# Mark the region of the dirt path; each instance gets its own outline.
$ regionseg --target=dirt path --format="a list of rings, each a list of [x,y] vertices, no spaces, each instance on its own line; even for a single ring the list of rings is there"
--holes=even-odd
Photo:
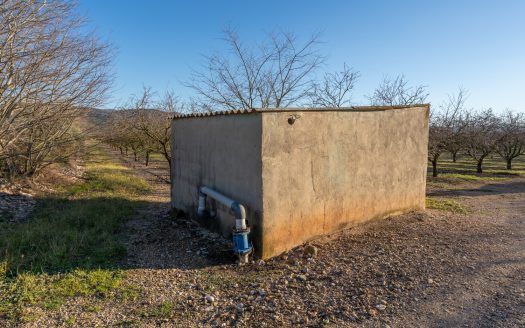
[[[454,197],[469,208],[472,213],[460,219],[453,216],[448,220],[455,223],[455,230],[463,230],[466,238],[458,240],[459,243],[465,243],[465,247],[457,248],[464,260],[464,264],[459,264],[457,272],[447,277],[448,281],[429,297],[412,313],[406,313],[399,323],[409,323],[417,320],[426,326],[436,326],[447,327],[454,326],[477,327],[525,327],[525,179],[513,179],[505,182],[470,186],[445,192],[450,197]]]
[[[485,185],[481,183],[465,183],[450,189],[430,190],[429,194],[454,200],[469,208],[469,214],[465,215],[435,210],[404,215],[373,222],[320,239],[313,243],[319,254],[313,259],[306,258],[301,247],[274,259],[242,267],[235,265],[228,253],[228,242],[215,234],[206,232],[190,221],[169,217],[169,186],[145,168],[127,161],[127,165],[149,181],[154,191],[148,198],[152,205],[127,225],[128,249],[129,282],[142,290],[139,299],[116,304],[100,313],[98,317],[108,314],[103,324],[128,324],[140,326],[226,326],[273,327],[278,326],[389,327],[525,327],[525,179],[516,178]],[[120,313],[120,322],[113,322],[114,312]]]

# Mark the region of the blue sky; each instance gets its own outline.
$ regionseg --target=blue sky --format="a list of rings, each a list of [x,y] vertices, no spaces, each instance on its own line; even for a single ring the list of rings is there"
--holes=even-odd
[[[366,104],[365,94],[369,94],[385,75],[394,76],[402,72],[411,83],[427,85],[430,93],[430,103],[437,105],[460,86],[469,90],[468,106],[479,108],[492,107],[498,111],[508,108],[522,111],[525,105],[525,1],[340,1],[248,1],[172,1],[148,0],[139,1],[79,0],[79,12],[88,19],[88,28],[94,30],[104,39],[111,41],[118,48],[114,66],[116,80],[111,99],[105,107],[111,107],[120,104],[132,94],[140,93],[142,86],[146,85],[160,91],[170,88],[182,97],[190,96],[192,92],[181,84],[188,80],[192,68],[198,68],[203,62],[203,55],[225,50],[220,32],[227,26],[235,27],[241,38],[248,43],[264,40],[266,32],[277,30],[291,31],[299,37],[306,37],[321,31],[320,51],[328,56],[322,69],[328,71],[340,69],[344,63],[360,71],[361,75],[354,92],[354,103]]]

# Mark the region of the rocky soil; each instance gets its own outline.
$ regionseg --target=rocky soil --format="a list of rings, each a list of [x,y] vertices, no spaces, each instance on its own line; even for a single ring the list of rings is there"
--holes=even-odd
[[[245,266],[237,265],[229,250],[229,241],[204,229],[183,217],[175,218],[169,213],[169,187],[161,180],[147,173],[146,168],[136,166],[137,173],[146,176],[157,192],[147,197],[152,205],[123,229],[129,256],[123,264],[128,274],[124,285],[135,291],[129,297],[110,300],[92,299],[87,303],[74,300],[30,325],[66,325],[65,318],[75,317],[74,326],[95,326],[194,327],[201,326],[242,327],[525,327],[525,180],[518,178],[486,185],[480,182],[455,185],[453,190],[429,190],[460,202],[470,210],[466,215],[434,210],[412,213],[372,222],[319,239],[268,261],[257,260]]]

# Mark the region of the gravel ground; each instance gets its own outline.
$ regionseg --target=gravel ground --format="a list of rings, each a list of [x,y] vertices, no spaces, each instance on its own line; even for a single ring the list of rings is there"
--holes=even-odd
[[[130,292],[128,296],[111,299],[74,299],[55,312],[50,312],[29,325],[85,326],[195,327],[199,326],[296,327],[525,327],[525,179],[517,178],[488,185],[479,182],[457,184],[451,189],[429,189],[430,196],[452,198],[471,210],[465,215],[433,210],[416,212],[372,222],[324,237],[268,261],[257,261],[245,266],[238,266],[229,252],[229,241],[202,229],[196,224],[183,218],[172,218],[169,213],[169,186],[146,168],[128,162],[150,182],[156,191],[146,198],[152,205],[128,223],[122,234],[129,251],[124,264],[128,275],[124,284]],[[162,163],[153,163],[153,170],[162,170]],[[73,324],[64,320],[75,316]]]

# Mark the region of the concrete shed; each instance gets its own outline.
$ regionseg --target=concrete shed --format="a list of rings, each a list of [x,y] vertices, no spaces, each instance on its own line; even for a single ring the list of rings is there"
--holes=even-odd
[[[193,215],[197,210],[200,187],[205,186],[214,189],[244,205],[256,254],[262,258],[272,257],[315,237],[369,220],[416,209],[424,209],[426,180],[429,105],[424,105],[387,107],[355,107],[339,109],[294,109],[235,111],[182,115],[175,117],[172,123],[172,207]],[[214,217],[205,219],[209,225],[226,236],[230,235],[235,224],[234,214],[228,208],[208,198],[207,207],[213,209]]]

